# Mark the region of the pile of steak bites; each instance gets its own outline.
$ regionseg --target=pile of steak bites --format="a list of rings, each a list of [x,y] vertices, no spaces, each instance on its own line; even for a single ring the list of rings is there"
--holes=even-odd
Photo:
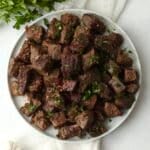
[[[59,130],[57,136],[62,139],[67,139],[76,136],[83,137],[87,134],[94,136],[98,136],[107,131],[106,120],[113,117],[120,116],[129,108],[130,108],[134,100],[135,94],[138,89],[138,75],[136,70],[132,68],[133,61],[129,55],[129,51],[121,49],[123,38],[120,34],[113,32],[107,32],[107,28],[103,22],[96,16],[92,14],[84,14],[81,19],[73,14],[63,14],[59,20],[55,18],[52,19],[46,29],[43,26],[35,25],[26,28],[26,39],[19,52],[15,58],[10,63],[9,75],[13,79],[11,83],[12,94],[15,96],[26,95],[27,99],[24,105],[19,110],[26,116],[31,117],[31,123],[42,130],[46,130],[50,125]]]

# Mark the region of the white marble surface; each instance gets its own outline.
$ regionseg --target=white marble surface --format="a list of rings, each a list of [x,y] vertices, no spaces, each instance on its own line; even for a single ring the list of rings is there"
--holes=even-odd
[[[150,116],[149,118],[150,110],[150,99],[149,101],[150,93],[150,82],[149,78],[150,74],[150,52],[149,48],[150,34],[150,0],[129,0],[126,7],[118,22],[118,23],[128,34],[131,38],[135,45],[140,56],[143,72],[143,80],[142,91],[138,102],[133,112],[125,123],[119,128],[114,132],[103,139],[103,150],[150,150],[150,141],[149,143],[150,135]],[[17,31],[13,29],[9,26],[5,26],[1,25],[0,28],[0,83],[1,81],[0,88],[0,119],[1,117],[0,126],[0,143],[4,141],[13,139],[26,150],[34,150],[34,144],[38,142],[39,143],[48,138],[47,137],[40,135],[40,138],[38,138],[39,134],[34,130],[31,129],[24,121],[16,111],[14,106],[11,103],[11,101],[8,95],[8,91],[6,86],[7,82],[6,78],[7,68],[8,56],[12,49],[12,48],[20,34],[21,31]],[[28,138],[32,131],[33,137],[34,138]],[[31,145],[24,143],[34,143]]]

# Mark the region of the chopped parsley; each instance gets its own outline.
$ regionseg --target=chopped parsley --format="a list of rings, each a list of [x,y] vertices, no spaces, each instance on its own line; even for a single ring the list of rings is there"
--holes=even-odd
[[[96,82],[95,81],[92,85],[92,91],[94,94],[98,94],[101,90],[101,88],[100,84],[99,84]]]
[[[100,93],[101,89],[100,83],[99,85],[97,82],[94,82],[91,86],[91,87],[86,90],[85,91],[82,98],[83,100],[87,100],[91,98],[94,94],[96,94]]]
[[[88,100],[93,94],[91,90],[89,89],[85,91],[82,98],[84,100]]]
[[[58,22],[55,23],[56,30],[55,35],[56,38],[59,38],[62,30],[63,28],[62,23],[58,21]]]
[[[63,99],[62,98],[58,96],[59,97],[55,97],[54,100],[55,104],[59,106],[63,104]]]
[[[47,117],[49,118],[53,116],[53,112],[49,111],[45,112],[47,113]]]
[[[28,107],[29,112],[34,112],[37,108],[38,106],[31,104],[29,104]]]
[[[95,56],[91,56],[89,60],[89,64],[94,64],[92,63],[97,64],[99,63],[99,57],[94,55]]]

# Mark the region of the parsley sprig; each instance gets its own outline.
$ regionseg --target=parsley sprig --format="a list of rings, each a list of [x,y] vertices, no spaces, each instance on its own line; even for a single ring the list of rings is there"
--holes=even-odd
[[[13,27],[17,29],[19,29],[21,25],[25,24],[25,23],[35,19],[44,14],[53,10],[54,8],[54,3],[57,2],[62,2],[66,0],[0,0],[0,20],[5,22],[8,23],[11,21],[14,21],[15,23]]]

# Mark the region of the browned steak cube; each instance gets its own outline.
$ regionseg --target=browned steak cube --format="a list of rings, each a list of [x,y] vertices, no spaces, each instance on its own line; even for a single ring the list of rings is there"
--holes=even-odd
[[[106,41],[110,41],[114,49],[115,48],[120,47],[123,42],[123,38],[122,35],[121,35],[118,33],[112,32],[112,33],[104,38],[104,42],[106,39]]]
[[[79,76],[79,91],[80,93],[84,92],[87,87],[94,82],[97,81],[99,82],[100,80],[100,74],[98,69],[94,68],[91,69],[84,74]]]
[[[85,71],[89,69],[94,65],[99,64],[99,57],[96,53],[94,49],[91,50],[87,53],[83,55],[82,59],[83,67],[84,72]]]
[[[95,120],[97,120],[101,122],[102,122],[106,119],[105,118],[101,111],[99,110],[95,110],[94,115]]]
[[[130,93],[134,93],[132,94],[136,93],[139,87],[138,84],[132,83],[130,85],[129,83],[126,87],[126,91]]]
[[[65,91],[72,92],[75,88],[77,84],[77,81],[73,80],[65,80],[63,81],[62,90]]]
[[[72,14],[66,13],[61,16],[61,21],[64,25],[68,25],[74,27],[75,27],[79,24],[79,20],[78,16]]]
[[[71,92],[70,98],[72,102],[74,102],[78,103],[81,99],[81,94],[76,92],[72,93]]]
[[[107,87],[109,86],[105,84],[101,84],[101,89],[99,94],[101,98],[103,98],[108,101],[111,100],[112,96],[112,93],[109,87]]]
[[[112,60],[109,60],[108,64],[107,65],[107,71],[112,75],[116,75],[117,76],[120,71],[120,69],[118,65]]]
[[[60,60],[61,58],[61,45],[60,44],[56,44],[50,43],[48,46],[48,51],[49,57],[50,55],[52,59],[55,60]]]
[[[68,109],[67,114],[67,120],[72,123],[75,123],[75,117],[78,115],[79,111],[79,106],[77,105],[73,105]]]
[[[91,127],[90,129],[89,127],[89,131],[88,131],[91,136],[94,137],[98,136],[102,134],[107,131],[106,127],[104,126],[103,122],[97,121],[93,123]]]
[[[43,83],[43,77],[36,72],[35,72],[33,73],[32,74],[32,78],[31,82],[30,82],[28,87],[28,91],[32,93],[33,91],[33,93],[36,92],[40,92],[41,89],[42,91]]]
[[[20,110],[24,115],[26,115],[26,116],[31,116],[33,113],[35,113],[36,110],[41,106],[41,102],[35,99],[33,100],[33,102],[30,103],[25,103],[25,105],[20,108]],[[34,103],[33,103],[34,102]]]
[[[123,39],[121,35],[117,33],[112,33],[108,35],[99,36],[101,35],[96,36],[95,41],[94,40],[95,46],[96,48],[100,48],[104,50],[106,50],[112,54],[113,50],[115,52],[114,50],[119,47],[120,47],[123,42]]]
[[[125,85],[120,81],[118,77],[114,76],[113,76],[111,80],[110,79],[109,83],[113,89],[116,93],[120,93],[124,91],[125,89]]]
[[[59,80],[60,74],[60,70],[59,69],[56,69],[52,70],[53,71],[49,74],[44,76],[44,82],[47,87],[49,87],[56,86],[60,84],[60,78]]]
[[[32,43],[28,40],[26,40],[23,44],[21,48],[19,53],[16,58],[21,61],[25,63],[26,64],[30,64],[30,60],[31,48]]]
[[[11,92],[13,96],[17,96],[21,95],[19,92],[19,86],[17,81],[12,81],[10,87],[11,85],[10,90],[11,88]]]
[[[95,31],[101,34],[104,33],[106,28],[104,24],[98,17],[98,16],[91,14],[84,14],[82,18],[82,20],[83,24],[93,31]]]
[[[121,97],[117,97],[115,100],[115,105],[120,108],[122,109],[126,109],[131,107],[131,106],[134,101],[134,100],[133,96],[119,96]]]
[[[43,48],[48,49],[48,46],[53,43],[54,43],[54,41],[48,38],[47,38],[43,40],[42,43],[42,47],[45,47]]]
[[[58,137],[62,139],[66,139],[76,136],[80,136],[81,134],[81,128],[77,125],[70,125],[72,126],[67,126],[60,128],[58,133]]]
[[[109,84],[108,83],[111,79],[110,73],[109,75],[107,72],[104,72],[101,76],[102,80],[101,78],[102,82],[104,82],[105,84]]]
[[[26,35],[29,40],[32,40],[37,43],[41,43],[44,32],[44,30],[42,26],[34,25],[33,25],[29,27],[27,25],[26,30]]]
[[[20,68],[18,76],[18,83],[19,87],[18,90],[21,95],[24,95],[27,89],[31,76],[32,69],[31,68],[26,66],[27,67],[24,67]]]
[[[83,101],[83,105],[88,109],[90,110],[93,109],[97,101],[97,96],[95,95],[93,96],[87,100]]]
[[[57,112],[59,113],[54,113],[50,119],[50,120],[52,124],[55,128],[60,127],[66,123],[66,117],[64,113],[62,112]]]
[[[38,58],[32,63],[33,67],[39,71],[44,72],[42,73],[49,72],[52,70],[53,66],[53,61],[50,56],[49,56],[45,54],[44,55],[40,55],[40,57]]]
[[[45,98],[45,102],[43,108],[45,111],[51,111],[55,109],[55,108],[59,109],[63,109],[64,107],[64,101],[61,95],[60,94],[55,88],[51,87],[46,89]]]
[[[138,80],[137,79],[137,73],[135,69],[132,69],[128,68],[124,70],[124,81],[126,82],[130,82]]]
[[[133,61],[129,56],[124,50],[119,50],[117,55],[116,62],[120,65],[127,66],[131,66],[133,62]]]
[[[105,102],[104,109],[104,111],[107,117],[114,117],[122,115],[122,113],[115,104],[107,102]]]
[[[78,126],[79,126],[83,129],[85,129],[91,126],[92,123],[94,118],[93,119],[94,115],[93,117],[93,112],[89,111],[85,112],[83,112],[77,116],[76,117],[75,119]]]
[[[81,63],[80,56],[76,54],[63,54],[61,58],[61,65],[62,63],[61,70],[64,78],[65,78],[69,79],[73,77],[77,77],[75,76],[78,75],[80,71],[81,67]]]
[[[17,59],[13,59],[10,61],[9,68],[9,75],[12,77],[18,78],[17,77],[19,73],[19,69],[24,66],[24,63],[21,62]]]
[[[35,115],[32,116],[31,123],[32,123],[40,129],[43,130],[47,129],[49,125],[49,123],[46,117],[45,118],[45,113],[41,110],[40,110],[36,112]]]
[[[31,48],[31,56],[30,58],[33,68],[37,69],[39,71],[43,72],[47,72],[51,71],[51,70],[53,66],[53,61],[49,55],[47,54],[41,54],[41,50],[39,46],[35,45],[32,45]]]
[[[89,43],[90,44],[91,35],[90,32],[88,28],[82,26],[78,26],[75,31],[73,41],[71,43],[70,48],[72,51],[73,52],[80,53],[80,54],[84,52],[85,48],[88,47]]]
[[[51,22],[48,29],[48,37],[53,40],[59,39],[60,37],[61,32],[63,27],[62,28],[62,24],[59,20],[58,21],[55,17]]]
[[[73,27],[65,25],[64,24],[61,34],[60,39],[60,43],[63,44],[69,44],[71,42],[73,35],[74,31]]]

